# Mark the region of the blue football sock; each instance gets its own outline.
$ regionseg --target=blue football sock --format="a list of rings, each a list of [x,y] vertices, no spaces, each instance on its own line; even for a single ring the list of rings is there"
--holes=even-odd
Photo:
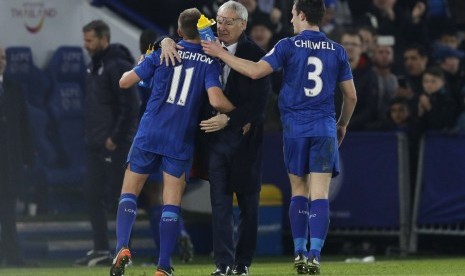
[[[295,196],[291,198],[289,210],[289,214],[290,222],[294,244],[294,252],[296,256],[298,253],[307,254],[308,228],[308,199],[303,196]]]
[[[179,234],[179,221],[180,207],[172,205],[164,205],[162,215],[160,222],[160,252],[158,264],[159,267],[168,271],[171,267],[170,260],[171,255],[174,250],[176,242],[177,235]]]
[[[315,256],[319,262],[320,258],[320,253],[324,244],[328,230],[329,226],[329,201],[326,199],[318,199],[311,202],[310,219],[309,223],[311,231],[310,232],[310,250],[309,257]]]
[[[136,217],[137,207],[137,197],[135,194],[125,193],[120,196],[120,198],[117,212],[116,227],[116,233],[117,239],[116,252],[117,254],[122,247],[128,247],[131,231]]]
[[[155,205],[150,207],[149,212],[149,220],[152,233],[152,236],[156,247],[156,251],[157,251],[155,256],[157,259],[159,255],[160,241],[160,228],[159,230],[161,216],[163,207],[162,205]]]

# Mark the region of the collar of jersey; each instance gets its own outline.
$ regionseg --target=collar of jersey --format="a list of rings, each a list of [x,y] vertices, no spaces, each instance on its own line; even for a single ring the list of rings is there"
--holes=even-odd
[[[323,37],[325,36],[324,33],[316,31],[310,30],[305,30],[300,33],[300,34],[306,36],[319,37]]]
[[[196,44],[188,42],[184,40],[181,40],[179,43],[181,46],[186,47],[200,49],[202,48],[201,44]]]

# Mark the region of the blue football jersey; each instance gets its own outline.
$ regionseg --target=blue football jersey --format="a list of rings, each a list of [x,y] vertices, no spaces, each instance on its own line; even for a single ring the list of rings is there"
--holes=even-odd
[[[346,51],[342,46],[329,39],[321,32],[306,30],[293,37],[282,39],[275,46],[262,60],[268,62],[274,70],[283,69],[283,82],[279,97],[279,106],[283,128],[284,137],[290,138],[324,136],[335,137],[336,131],[334,101],[334,95],[336,87],[340,82],[352,79],[352,75]]]
[[[154,77],[151,95],[148,101],[146,110],[141,120],[134,142],[135,146],[147,151],[182,160],[192,159],[196,129],[199,127],[199,112],[205,98],[206,90],[211,87],[221,87],[220,77],[221,73],[221,67],[218,60],[207,55],[203,52],[200,44],[194,44],[184,41],[178,43],[185,48],[177,51],[183,61],[175,66],[166,66],[163,62],[160,66],[160,50],[154,52],[133,69],[141,79]]]

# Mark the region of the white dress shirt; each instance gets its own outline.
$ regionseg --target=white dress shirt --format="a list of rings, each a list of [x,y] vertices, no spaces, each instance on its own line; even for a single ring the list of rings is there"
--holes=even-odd
[[[223,68],[222,80],[223,82],[223,88],[225,88],[226,87],[227,79],[229,75],[231,68],[226,63]],[[237,42],[228,46],[225,46],[223,43],[223,47],[226,47],[231,54],[234,55],[237,49],[237,44],[238,44]]]

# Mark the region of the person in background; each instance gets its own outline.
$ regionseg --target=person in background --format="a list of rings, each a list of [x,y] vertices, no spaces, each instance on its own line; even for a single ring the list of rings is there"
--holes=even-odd
[[[434,49],[433,55],[444,74],[446,87],[452,97],[453,96],[459,103],[461,100],[461,91],[465,85],[465,71],[460,69],[460,65],[461,61],[465,59],[465,53],[461,51],[451,47],[447,46],[443,46],[437,45]]]
[[[273,33],[279,33],[281,29],[281,25],[280,22],[282,14],[281,9],[274,7],[267,11],[262,11],[259,6],[257,0],[238,0],[239,3],[246,7],[248,15],[246,32],[249,34],[252,25],[257,21],[263,22],[267,21],[272,27]]]
[[[437,67],[430,67],[425,70],[422,77],[423,93],[419,96],[418,109],[418,116],[423,129],[426,130],[435,130],[440,131],[451,128],[455,122],[458,112],[458,106],[453,96],[450,94],[445,85],[445,78],[441,69]]]
[[[426,45],[430,44],[427,28],[425,15],[426,11],[426,4],[422,1],[415,1],[415,4],[409,10],[403,10],[400,5],[400,2],[407,2],[409,1],[386,0],[372,0],[366,7],[369,9],[361,16],[355,16],[353,17],[355,25],[360,26],[370,26],[375,29],[376,33],[379,35],[389,35],[395,37],[395,41],[394,50],[398,53],[402,53],[406,46],[415,43]],[[396,59],[396,63],[401,61]]]
[[[364,131],[372,124],[378,120],[377,115],[377,105],[372,103],[377,103],[379,94],[378,89],[378,80],[368,56],[363,54],[363,40],[360,34],[354,30],[348,30],[341,36],[341,44],[346,50],[357,94],[357,105],[354,111],[349,128],[353,131]],[[342,103],[342,93],[335,93],[336,116],[339,116],[340,107]]]
[[[403,53],[403,63],[406,74],[406,86],[400,85],[397,91],[395,96],[400,96],[409,99],[412,105],[412,110],[416,110],[419,96],[423,90],[422,85],[422,77],[423,73],[426,69],[429,61],[428,52],[426,48],[418,44],[414,44],[407,47]]]
[[[34,161],[33,145],[32,144],[26,98],[19,84],[7,78],[4,74],[7,65],[5,51],[0,46],[0,234],[0,243],[2,250],[0,254],[0,262],[3,258],[4,263],[8,266],[27,266],[31,264],[26,262],[21,252],[16,225],[16,203],[21,180],[23,166],[32,165]]]
[[[362,39],[362,55],[366,56],[366,57],[369,61],[372,58],[374,49],[376,45],[377,39],[377,35],[376,31],[373,27],[369,26],[362,26],[358,27],[358,32]]]
[[[201,41],[206,53],[219,58],[238,72],[254,79],[260,79],[276,70],[283,69],[283,86],[280,93],[279,104],[283,127],[283,136],[285,164],[289,175],[292,196],[289,210],[289,214],[294,244],[294,265],[298,274],[320,275],[321,252],[329,227],[329,205],[328,196],[331,177],[337,175],[339,171],[338,148],[344,137],[357,100],[356,92],[347,55],[343,47],[327,38],[318,27],[325,13],[324,0],[295,0],[292,12],[292,22],[296,36],[280,40],[270,52],[258,62],[239,58],[224,50],[219,42]],[[344,95],[341,114],[337,123],[334,114],[334,94],[337,85]],[[308,230],[310,228],[310,250],[307,250]],[[311,207],[309,211],[309,200],[311,200]]]
[[[163,190],[163,186],[162,182],[163,178],[161,172],[152,174],[148,177],[147,182],[144,186],[139,197],[139,203],[146,211],[148,215],[155,246],[157,249],[154,258],[156,264],[159,255],[160,237],[159,227],[163,206],[163,201],[162,196]],[[178,245],[178,249],[180,257],[183,262],[189,262],[193,260],[194,248],[190,236],[185,227],[182,217],[179,220],[179,228],[180,232],[177,239]],[[145,29],[140,35],[139,46],[141,54],[145,55],[148,48],[153,49],[158,36],[155,32],[149,29]],[[150,97],[152,89],[152,84],[145,86],[138,85],[139,94],[141,101],[139,116],[141,119],[146,109],[146,107]]]
[[[112,258],[110,253],[107,220],[107,213],[117,202],[124,172],[124,164],[138,124],[139,100],[136,88],[132,87],[125,89],[118,87],[118,82],[122,74],[132,68],[134,60],[127,48],[120,44],[110,44],[110,28],[106,23],[100,20],[95,20],[85,25],[82,29],[83,33],[84,47],[92,58],[88,66],[86,78],[85,109],[85,134],[87,173],[84,189],[93,236],[93,249],[83,258],[76,260],[75,264],[84,266],[105,265],[111,264]]]
[[[389,110],[390,102],[398,88],[398,79],[392,72],[392,68],[394,60],[394,51],[393,46],[394,42],[394,38],[390,36],[378,36],[375,46],[372,53],[372,58],[373,68],[378,80],[378,89],[377,116],[379,121],[385,120]]]
[[[325,0],[325,8],[326,8],[324,17],[323,17],[321,25],[321,31],[330,39],[336,41],[340,41],[340,38],[342,34],[343,34],[345,30],[344,26],[343,26],[336,21],[336,14],[338,1],[334,0]]]
[[[422,135],[422,132],[416,115],[412,113],[411,105],[408,99],[403,97],[395,97],[391,99],[389,106],[388,115],[386,119],[382,121],[378,128],[374,128],[372,130],[404,133],[408,141],[409,160],[410,164],[417,164],[418,160],[419,142]],[[410,174],[410,202],[414,203],[414,199],[417,171],[417,166],[409,166]]]
[[[272,92],[268,94],[267,104],[265,109],[266,117],[264,128],[265,132],[270,131],[281,131],[282,128],[279,116],[280,116],[277,102],[282,83],[282,72],[273,72],[270,77],[271,78]],[[255,21],[251,27],[250,34],[250,38],[259,46],[266,51],[271,50],[275,42],[272,31],[272,27],[266,22]]]
[[[160,222],[160,249],[157,269],[155,276],[173,276],[173,269],[171,265],[171,257],[179,231],[179,219],[181,215],[181,201],[193,157],[195,135],[198,128],[200,110],[207,94],[210,105],[222,113],[229,112],[235,108],[222,92],[220,79],[221,67],[218,61],[204,54],[201,47],[199,34],[196,25],[201,15],[198,9],[193,8],[183,11],[179,16],[178,33],[183,39],[179,43],[182,60],[172,67],[160,62],[160,50],[153,52],[135,67],[122,75],[119,83],[122,88],[128,88],[142,80],[153,79],[152,93],[127,159],[127,165],[117,213],[116,230],[117,237],[116,254],[110,272],[110,276],[120,276],[124,275],[126,265],[131,261],[131,253],[128,247],[131,231],[137,214],[137,198],[149,175],[161,171],[163,175],[163,209]]]

